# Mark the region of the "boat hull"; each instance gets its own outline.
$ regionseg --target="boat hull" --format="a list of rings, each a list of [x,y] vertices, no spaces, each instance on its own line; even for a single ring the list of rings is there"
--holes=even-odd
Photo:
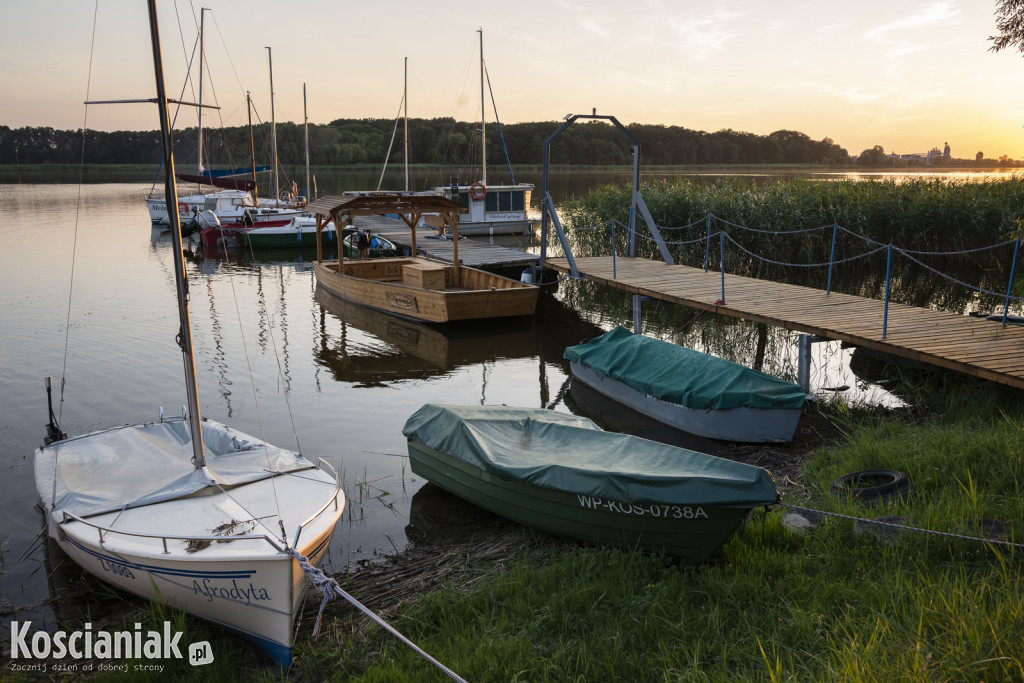
[[[315,228],[311,230],[297,230],[286,225],[279,228],[268,230],[260,228],[241,233],[236,237],[241,245],[255,249],[310,248],[316,248],[316,235]],[[336,246],[337,240],[335,230],[324,230],[323,235],[323,243],[326,248]]]
[[[791,441],[802,413],[802,408],[761,408],[739,407],[724,409],[695,409],[647,395],[624,383],[596,371],[585,364],[571,360],[570,367],[573,378],[597,392],[638,412],[677,429],[703,437],[729,441],[757,443],[775,443]]]
[[[346,503],[337,473],[217,423],[203,422],[205,448],[211,464],[184,477],[179,475],[190,468],[187,429],[181,419],[103,430],[53,443],[36,450],[34,466],[37,491],[45,511],[48,535],[81,567],[104,582],[148,600],[158,601],[229,629],[263,647],[282,666],[290,662],[295,620],[308,581],[287,548],[293,548],[316,565],[323,559]]]
[[[533,233],[533,222],[527,219],[522,220],[469,222],[459,224],[459,234],[463,236],[498,235],[521,235]]]
[[[143,599],[158,601],[232,631],[261,647],[276,661],[287,667],[290,660],[296,615],[308,583],[297,561],[282,552],[271,556],[255,553],[246,558],[202,561],[192,557],[185,559],[120,550],[117,543],[100,543],[96,529],[78,523],[62,524],[50,518],[51,535],[63,552],[81,567],[100,580]],[[329,546],[334,526],[302,546],[300,552],[318,566]]]
[[[339,273],[337,261],[314,262],[314,270],[318,283],[331,293],[343,299],[395,315],[430,323],[526,315],[533,315],[540,288],[487,272],[465,267],[458,268],[458,282],[454,282],[456,268],[417,258],[384,258],[343,261]]]
[[[745,518],[751,508],[707,505],[681,505],[677,503],[628,503],[533,486],[500,478],[414,440],[408,440],[411,471],[453,494],[489,511],[520,523],[557,535],[583,541],[664,553],[686,563],[703,563],[730,537]]]

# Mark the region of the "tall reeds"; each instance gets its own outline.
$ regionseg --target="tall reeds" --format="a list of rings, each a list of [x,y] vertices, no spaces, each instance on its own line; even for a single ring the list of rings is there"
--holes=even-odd
[[[831,260],[842,264],[833,269],[833,286],[841,291],[872,296],[885,285],[877,276],[879,262],[885,264],[885,253],[879,246],[891,244],[908,252],[931,252],[914,257],[930,266],[989,291],[1005,291],[1013,247],[1005,244],[1019,235],[1024,212],[1024,182],[1016,177],[1005,179],[968,180],[916,179],[869,181],[772,180],[760,183],[731,177],[709,182],[684,178],[643,181],[640,192],[676,263],[716,270],[721,267],[718,231],[724,231],[725,269],[729,272],[769,279],[780,279],[825,288]],[[562,214],[575,255],[627,254],[630,188],[605,186],[564,204]],[[894,266],[895,288],[906,292],[907,302],[920,306],[921,287],[914,284],[927,269],[902,255]],[[662,258],[643,217],[637,217],[638,234],[637,255],[644,258]],[[961,292],[951,308],[963,308],[970,298]],[[928,275],[929,284],[942,279]],[[710,249],[706,237],[712,234]]]

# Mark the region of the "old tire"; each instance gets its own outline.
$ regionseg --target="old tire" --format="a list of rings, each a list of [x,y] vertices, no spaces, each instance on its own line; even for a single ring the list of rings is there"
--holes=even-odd
[[[910,488],[910,481],[906,474],[896,470],[876,469],[855,472],[841,476],[832,482],[831,487],[832,493],[840,497],[848,497],[864,501],[887,500],[897,496],[902,496]]]

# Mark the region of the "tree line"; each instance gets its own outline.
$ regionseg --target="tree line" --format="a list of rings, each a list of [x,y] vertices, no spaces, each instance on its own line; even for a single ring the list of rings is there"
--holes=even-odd
[[[766,136],[727,130],[710,133],[674,126],[634,124],[626,127],[641,143],[642,163],[648,165],[755,164],[818,164],[839,165],[852,162],[848,153],[829,139],[815,141],[803,133],[782,130]],[[161,150],[158,131],[87,131],[83,147],[82,131],[30,127],[14,129],[0,125],[0,164],[78,164],[84,158],[87,164],[160,164]],[[404,150],[401,123],[392,143],[395,121],[380,119],[339,119],[326,125],[309,125],[310,164],[317,166],[381,165],[391,145],[391,162],[402,163]],[[480,124],[438,118],[409,120],[409,163],[439,165],[479,165]],[[633,162],[626,137],[605,122],[590,122],[573,125],[552,146],[552,163],[594,166],[627,165]],[[559,121],[487,125],[489,165],[505,164],[502,141],[512,165],[541,165],[543,141],[559,126]],[[204,132],[205,167],[247,166],[251,160],[249,128],[231,127]],[[277,127],[278,156],[282,164],[302,165],[305,161],[305,130],[301,124],[281,123]],[[197,130],[193,128],[175,132],[175,148],[179,167],[196,164]],[[270,163],[269,123],[254,128],[257,164]]]
[[[633,124],[626,127],[641,144],[641,162],[646,166],[809,164],[839,166],[860,163],[873,166],[886,165],[874,147],[854,157],[828,137],[817,141],[798,131],[780,130],[765,136],[727,129],[709,133],[677,126]],[[83,142],[82,131],[36,127],[12,128],[0,125],[0,165],[57,164],[160,164],[162,154],[158,131],[87,131]],[[339,119],[327,124],[312,124],[308,127],[310,164],[314,166],[380,166],[388,156],[390,163],[403,163],[404,146],[401,122],[381,119]],[[480,124],[446,118],[408,120],[410,164],[458,166],[479,166]],[[626,136],[604,121],[591,121],[570,126],[551,146],[551,163],[559,165],[594,166],[630,165],[633,161]],[[270,125],[265,123],[253,128],[251,143],[249,127],[231,127],[204,131],[204,166],[208,168],[246,167],[251,164],[254,149],[257,166],[271,163]],[[500,125],[487,123],[489,166],[505,164],[504,148],[512,165],[541,165],[544,141],[561,122],[530,122]],[[277,125],[278,156],[281,164],[300,166],[305,163],[305,131],[303,125],[285,122]],[[175,132],[175,148],[179,171],[195,170],[199,137],[196,127]]]

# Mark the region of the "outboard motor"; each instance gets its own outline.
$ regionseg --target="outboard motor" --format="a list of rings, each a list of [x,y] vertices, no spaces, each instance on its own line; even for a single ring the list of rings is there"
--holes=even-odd
[[[182,222],[181,227],[182,236],[187,237],[208,228],[214,227],[219,228],[221,224],[216,214],[210,210],[204,210],[197,213],[187,222]]]

